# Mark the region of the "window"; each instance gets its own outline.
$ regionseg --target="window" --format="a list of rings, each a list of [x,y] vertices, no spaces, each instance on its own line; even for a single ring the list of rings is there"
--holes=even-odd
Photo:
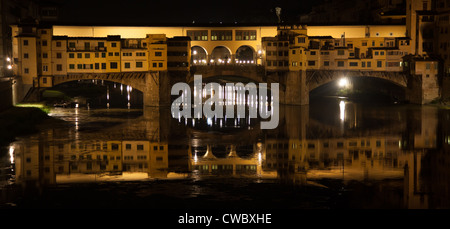
[[[68,44],[69,48],[75,48],[76,45],[75,42],[69,42],[69,46]]]
[[[104,47],[104,42],[98,42],[98,47]]]
[[[155,69],[157,67],[157,63],[154,62],[152,65]]]
[[[329,61],[324,61],[324,66],[329,66]]]
[[[345,51],[343,50],[338,50],[338,55],[344,55],[345,53]]]
[[[106,63],[101,63],[101,69],[106,69]]]
[[[111,145],[111,149],[114,150],[118,150],[119,149],[119,145],[115,143],[112,143]]]
[[[117,47],[117,46],[116,42],[112,42],[111,45],[111,47]]]
[[[296,50],[292,50],[292,54],[295,55],[296,54]]]
[[[47,46],[47,40],[43,40],[42,42],[42,46]]]
[[[155,52],[155,56],[162,56],[162,52]]]
[[[74,53],[69,53],[69,58],[74,58],[75,57]]]
[[[57,72],[58,71],[62,71],[62,64],[57,64],[56,67]]]
[[[292,63],[293,68],[294,67],[298,66],[298,62],[294,61]]]
[[[426,63],[426,69],[429,70],[430,70],[431,66],[431,64],[430,63]]]
[[[82,58],[82,53],[77,53],[77,58]]]
[[[131,150],[131,144],[126,144],[126,148],[125,146],[126,150]]]
[[[308,61],[308,66],[315,66],[315,61]]]
[[[43,65],[43,71],[46,72],[48,71],[48,66],[47,65]]]
[[[377,61],[377,67],[380,68],[382,67],[382,61]]]
[[[115,56],[120,56],[120,53],[119,52],[115,52],[114,55]]]
[[[101,55],[102,58],[105,58],[106,57],[106,53],[104,52],[102,52]]]
[[[236,30],[235,35],[235,40],[256,40],[256,30]]]
[[[338,67],[344,67],[344,61],[338,61],[337,64]]]
[[[365,62],[361,62],[361,67],[365,67],[366,63]]]
[[[24,68],[24,73],[27,74],[29,73],[29,68]]]
[[[90,58],[90,54],[89,53],[85,53],[85,58]]]
[[[376,142],[376,147],[381,147],[381,142],[382,141],[378,140]]]
[[[42,80],[43,84],[47,84],[47,77],[43,77]]]
[[[208,39],[208,31],[206,30],[188,30],[187,32],[187,36],[191,37],[191,40],[198,41],[207,41]]]
[[[143,62],[136,62],[136,68],[142,68],[143,66]]]
[[[144,150],[144,146],[140,144],[138,145],[137,146],[137,150],[142,150],[140,151]]]
[[[95,69],[99,69],[99,63],[95,63]]]
[[[310,51],[310,55],[316,55],[316,52],[314,51]]]
[[[211,40],[223,41],[226,40],[232,40],[232,30],[211,30]]]
[[[75,65],[73,64],[69,64],[69,69],[75,69]]]
[[[297,40],[298,43],[305,43],[306,41],[305,37],[298,37]]]
[[[117,66],[117,62],[110,62],[110,69],[117,69],[118,65]]]
[[[47,53],[43,53],[42,56],[42,58],[48,58],[48,54]]]
[[[99,58],[99,53],[97,53],[99,52],[95,53],[95,58]]]
[[[113,56],[114,55],[113,52],[108,52],[108,56]]]
[[[162,68],[163,67],[163,63],[159,63],[158,66]]]
[[[349,66],[356,67],[358,66],[358,62],[351,62],[350,61]]]
[[[29,58],[29,54],[28,53],[24,53],[24,59],[28,59]]]
[[[83,65],[81,64],[77,64],[77,69],[83,69]]]
[[[56,47],[61,47],[61,42],[57,41],[59,42],[56,42]]]
[[[137,51],[136,56],[146,56],[146,53],[144,52],[138,52]]]
[[[130,63],[129,62],[125,62],[124,66],[127,70],[128,69],[130,68]]]
[[[371,62],[369,60],[367,63],[367,67],[370,68],[371,66]]]
[[[61,59],[62,57],[62,53],[56,53],[56,57],[57,59]]]
[[[85,50],[90,50],[90,43],[88,42],[84,42],[84,46]]]

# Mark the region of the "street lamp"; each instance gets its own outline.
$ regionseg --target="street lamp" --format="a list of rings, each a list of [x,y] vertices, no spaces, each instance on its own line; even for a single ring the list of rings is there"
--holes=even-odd
[[[348,86],[349,84],[349,83],[348,79],[344,77],[345,78],[341,78],[338,82],[339,87],[343,88]]]

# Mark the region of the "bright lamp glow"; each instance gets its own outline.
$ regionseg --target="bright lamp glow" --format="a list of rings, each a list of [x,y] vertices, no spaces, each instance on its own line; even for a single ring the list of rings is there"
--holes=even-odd
[[[338,84],[340,87],[344,87],[348,86],[349,83],[347,78],[341,78],[338,83]]]

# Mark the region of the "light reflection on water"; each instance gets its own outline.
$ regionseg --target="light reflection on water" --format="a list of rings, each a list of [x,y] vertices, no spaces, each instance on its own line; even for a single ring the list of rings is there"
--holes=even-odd
[[[1,189],[12,183],[22,188],[54,188],[49,190],[63,190],[69,194],[74,190],[74,184],[98,184],[101,189],[119,196],[118,189],[125,187],[140,195],[129,194],[131,199],[151,201],[153,196],[163,195],[181,202],[202,196],[210,197],[199,201],[222,203],[246,197],[252,203],[267,204],[261,198],[279,197],[281,190],[286,196],[278,202],[301,208],[301,203],[288,200],[294,195],[298,195],[296,187],[309,187],[316,193],[308,200],[313,207],[396,208],[450,208],[448,189],[450,179],[449,132],[449,111],[426,106],[398,105],[363,105],[341,100],[329,99],[304,107],[280,106],[280,126],[274,130],[261,130],[257,122],[248,124],[245,120],[194,120],[172,119],[169,108],[153,108],[147,107],[142,110],[116,109],[54,109],[50,115],[67,122],[61,125],[43,129],[39,134],[21,138],[9,146],[8,164],[13,166],[14,179],[8,184],[2,183]],[[87,186],[85,194],[100,192],[98,186]],[[73,203],[62,197],[53,201],[62,205]],[[14,197],[3,201],[14,202]]]

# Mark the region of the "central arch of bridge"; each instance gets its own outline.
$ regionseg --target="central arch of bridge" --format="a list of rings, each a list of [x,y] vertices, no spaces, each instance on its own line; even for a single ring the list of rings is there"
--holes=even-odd
[[[192,68],[191,75],[190,73],[185,81],[189,84],[193,83],[194,79],[194,75],[201,75],[203,81],[211,81],[215,79],[223,81],[238,82],[246,83],[247,82],[262,83],[266,83],[267,81],[264,69],[262,66],[250,65],[243,66],[239,65],[211,65],[207,66],[196,66]]]

